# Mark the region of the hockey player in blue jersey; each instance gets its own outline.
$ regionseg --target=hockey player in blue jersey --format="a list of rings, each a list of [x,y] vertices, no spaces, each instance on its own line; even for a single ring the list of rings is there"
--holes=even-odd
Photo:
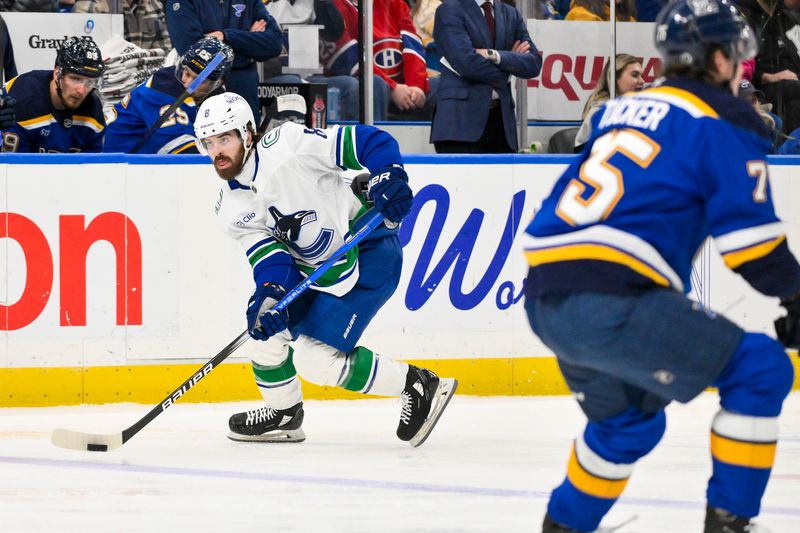
[[[188,97],[164,123],[147,139],[138,152],[144,154],[162,154],[197,153],[193,128],[197,108],[207,96],[218,90],[232,65],[234,55],[231,47],[212,37],[204,37],[192,45],[182,57],[178,65],[161,68],[114,107],[105,132],[104,152],[130,152],[157,119],[185,90],[197,76],[220,51],[226,58],[198,88],[192,96]]]
[[[315,384],[341,387],[358,393],[400,397],[403,402],[397,436],[417,447],[426,439],[458,385],[453,379],[440,379],[431,371],[378,355],[357,342],[372,319],[393,293],[401,275],[402,253],[395,226],[410,212],[413,197],[397,143],[389,134],[371,126],[337,126],[327,129],[311,129],[289,121],[268,132],[260,141],[255,138],[255,119],[247,102],[236,94],[226,93],[208,98],[200,108],[194,129],[202,152],[207,153],[224,184],[215,200],[216,217],[223,231],[239,243],[251,267],[256,287],[247,307],[248,330],[253,338],[262,341],[251,348],[254,377],[267,405],[230,417],[230,439],[241,441],[304,441],[302,423],[304,415],[299,375]],[[333,255],[367,218],[368,202],[347,185],[341,172],[347,168],[371,173],[369,196],[374,200],[374,208],[394,224],[377,228],[287,308],[279,312],[270,309],[317,266]]]
[[[16,124],[3,133],[3,147],[5,152],[101,152],[105,123],[101,101],[95,89],[99,84],[104,68],[101,51],[91,37],[69,37],[57,51],[54,70],[35,70],[20,75],[8,81],[5,86],[8,95],[16,100]]]
[[[578,160],[564,172],[526,230],[524,245],[529,265],[525,305],[533,331],[555,352],[561,371],[588,419],[584,432],[576,438],[568,462],[566,478],[550,495],[543,532],[593,532],[624,489],[637,461],[655,447],[665,431],[665,407],[673,400],[687,403],[711,385],[719,389],[720,408],[711,422],[710,448],[713,470],[707,489],[705,533],[737,533],[765,531],[750,520],[757,515],[774,460],[782,402],[792,387],[793,367],[783,347],[800,346],[800,267],[788,247],[782,227],[773,210],[766,158],[771,143],[762,121],[747,102],[734,96],[741,61],[753,56],[758,48],[752,31],[727,0],[675,0],[662,10],[656,24],[656,45],[663,57],[666,80],[658,86],[611,101],[595,114],[592,137]],[[765,334],[747,332],[723,317],[686,298],[693,258],[708,236],[713,239],[727,266],[765,295],[778,297],[789,313],[775,322],[780,344]]]

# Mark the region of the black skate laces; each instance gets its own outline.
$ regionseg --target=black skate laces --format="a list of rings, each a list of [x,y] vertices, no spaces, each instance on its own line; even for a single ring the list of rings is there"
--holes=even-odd
[[[274,409],[267,407],[263,407],[253,410],[247,411],[246,416],[246,420],[245,425],[250,426],[255,425],[268,420],[275,418],[277,411]]]

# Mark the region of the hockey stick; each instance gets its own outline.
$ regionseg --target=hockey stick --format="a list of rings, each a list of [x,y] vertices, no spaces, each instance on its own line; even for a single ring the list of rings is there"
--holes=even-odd
[[[197,76],[183,93],[181,93],[165,112],[161,114],[157,120],[153,123],[144,135],[139,140],[129,153],[136,154],[143,146],[146,142],[163,124],[187,98],[193,94],[196,90],[225,58],[223,52],[218,52],[211,61]]]
[[[109,434],[101,434],[87,433],[60,428],[54,430],[51,436],[51,441],[56,446],[69,449],[105,452],[118,448],[129,440],[154,419],[178,400],[244,343],[249,337],[249,332],[245,330],[213,358],[204,364],[188,379],[138,421],[121,432]],[[326,272],[345,254],[359,243],[373,230],[383,222],[384,218],[380,213],[375,212],[357,232],[328,259],[277,303],[273,309],[280,310],[285,308]]]

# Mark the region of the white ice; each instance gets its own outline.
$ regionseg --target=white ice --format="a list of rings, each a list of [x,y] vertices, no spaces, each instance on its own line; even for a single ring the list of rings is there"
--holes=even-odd
[[[256,404],[176,404],[118,450],[106,453],[72,451],[55,448],[48,439],[54,427],[109,433],[122,430],[143,416],[150,406],[136,404],[0,410],[0,532],[13,532],[254,531],[265,532],[538,532],[550,490],[563,479],[570,441],[585,421],[571,398],[484,398],[456,396],[425,445],[414,449],[396,439],[394,433],[400,408],[395,400],[309,401],[305,404],[307,441],[299,444],[234,443],[225,437],[228,415]],[[607,527],[638,517],[618,533],[698,533],[702,531],[705,485],[710,470],[708,428],[717,404],[717,396],[707,393],[688,406],[674,405],[668,409],[668,432],[658,448],[639,463],[622,499],[603,522]],[[794,393],[785,404],[777,460],[759,522],[777,533],[800,532],[800,395]]]

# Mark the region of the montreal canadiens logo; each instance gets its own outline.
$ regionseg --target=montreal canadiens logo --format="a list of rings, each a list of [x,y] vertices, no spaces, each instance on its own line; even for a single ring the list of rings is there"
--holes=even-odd
[[[392,39],[386,38],[374,42],[374,63],[380,68],[389,76],[393,78],[401,76],[403,64],[402,47],[402,39]]]

